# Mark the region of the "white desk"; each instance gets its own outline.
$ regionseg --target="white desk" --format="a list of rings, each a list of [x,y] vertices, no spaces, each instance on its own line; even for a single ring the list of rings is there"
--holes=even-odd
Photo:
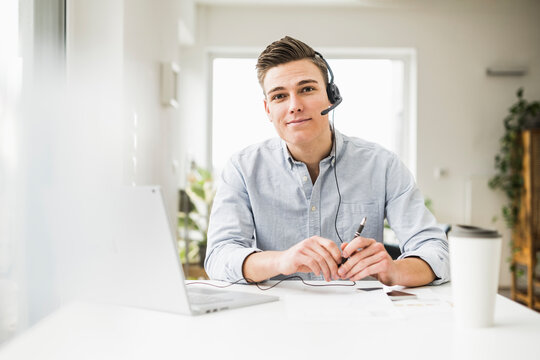
[[[366,302],[371,293],[358,291],[354,288],[311,288],[294,281],[281,284],[266,293],[279,295],[281,301],[193,317],[118,306],[75,303],[62,308],[0,348],[0,359],[78,359],[178,359],[190,357],[200,359],[341,359],[345,358],[368,359],[498,359],[540,359],[540,314],[503,297],[497,295],[495,327],[476,330],[460,330],[453,327],[450,297],[451,285],[413,289],[419,294],[419,299],[403,303],[391,302],[385,297],[378,303]],[[256,292],[260,291],[256,287],[237,285],[231,289]],[[355,305],[364,309],[349,309],[346,304]],[[362,282],[357,282],[359,287],[372,286]]]

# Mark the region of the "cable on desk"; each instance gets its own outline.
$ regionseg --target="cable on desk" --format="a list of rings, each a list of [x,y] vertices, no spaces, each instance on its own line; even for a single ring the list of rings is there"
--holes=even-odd
[[[264,291],[272,289],[278,285],[282,282],[287,280],[298,279],[306,286],[319,287],[330,287],[334,286],[343,287],[348,287],[355,286],[357,282],[353,281],[351,283],[343,284],[312,284],[305,282],[303,278],[297,275],[291,276],[285,278],[270,286],[265,287],[261,287],[262,282],[256,282],[248,278],[245,279],[248,283],[257,286],[260,290]],[[219,288],[226,288],[244,281],[244,279],[240,279],[234,282],[231,282],[227,285],[217,285],[204,282],[194,282],[186,283],[186,285],[204,285],[211,286]]]

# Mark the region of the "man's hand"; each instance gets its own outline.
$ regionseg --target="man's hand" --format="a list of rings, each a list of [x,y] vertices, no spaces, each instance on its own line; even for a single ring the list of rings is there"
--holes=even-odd
[[[326,281],[334,279],[339,279],[338,270],[338,266],[341,261],[341,253],[337,245],[331,240],[316,236],[314,236],[304,240],[285,251],[281,252],[278,262],[278,270],[280,274],[289,275],[296,272],[312,272],[319,276],[322,273]]]
[[[382,245],[373,239],[358,237],[348,243],[342,244],[343,257],[350,258],[340,266],[342,255],[337,245],[332,241],[318,236],[314,236],[303,241],[284,251],[266,251],[252,253],[246,258],[242,267],[244,278],[252,283],[265,280],[280,274],[287,275],[297,272],[312,272],[318,275],[322,273],[326,281],[334,279],[349,279],[355,281],[373,275],[377,277],[379,281],[387,285],[421,286],[430,283],[435,279],[435,275],[429,265],[423,259],[412,257],[393,261]]]
[[[375,276],[378,280],[387,285],[395,285],[398,274],[398,270],[395,263],[385,249],[382,243],[377,242],[373,239],[361,237],[357,237],[349,243],[344,243],[341,245],[343,253],[343,257],[349,258],[345,263],[340,266],[338,272],[341,279],[348,279],[352,281],[356,281],[371,275]]]
[[[386,285],[420,286],[428,284],[437,278],[429,264],[420,258],[413,256],[394,261],[386,251],[383,244],[377,242],[373,239],[361,237],[357,237],[349,243],[343,243],[341,246],[344,258],[350,258],[343,264],[339,268],[338,272],[341,279],[349,279],[353,281],[359,280],[368,276],[373,275],[381,282]]]

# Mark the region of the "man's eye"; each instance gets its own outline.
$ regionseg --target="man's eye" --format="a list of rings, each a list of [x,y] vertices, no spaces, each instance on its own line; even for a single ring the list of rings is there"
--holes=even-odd
[[[280,100],[284,98],[286,96],[283,94],[277,94],[273,96],[272,95],[271,100]]]
[[[302,92],[310,92],[315,90],[315,88],[311,86],[307,86],[303,88],[302,87]]]

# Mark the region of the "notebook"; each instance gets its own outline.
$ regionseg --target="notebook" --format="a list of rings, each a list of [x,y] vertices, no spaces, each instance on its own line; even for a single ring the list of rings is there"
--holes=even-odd
[[[99,213],[93,212],[92,219],[87,227],[88,231],[82,232],[72,242],[79,242],[76,260],[72,260],[72,266],[67,271],[71,298],[138,307],[180,314],[194,315],[276,301],[278,297],[265,294],[231,291],[200,285],[187,286],[179,257],[176,239],[173,235],[174,228],[170,226],[160,187],[127,187],[108,192],[95,202],[101,204]]]

